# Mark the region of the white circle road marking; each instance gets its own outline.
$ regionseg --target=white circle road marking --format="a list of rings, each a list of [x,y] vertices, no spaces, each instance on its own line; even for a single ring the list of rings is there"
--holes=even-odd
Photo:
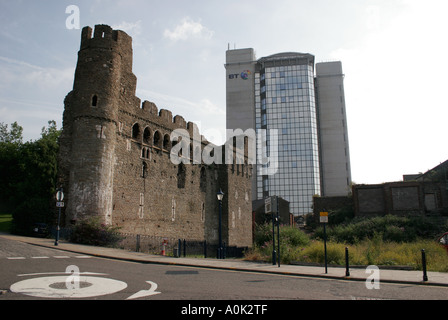
[[[29,296],[45,298],[85,298],[106,295],[118,292],[128,287],[125,282],[112,279],[79,275],[79,283],[85,283],[89,286],[72,289],[63,288],[61,289],[57,286],[62,283],[65,284],[68,276],[63,276],[43,277],[25,280],[13,284],[10,288],[11,292],[24,294]]]

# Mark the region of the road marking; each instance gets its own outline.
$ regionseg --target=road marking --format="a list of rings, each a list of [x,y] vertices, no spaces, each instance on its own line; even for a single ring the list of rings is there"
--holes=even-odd
[[[19,277],[31,276],[46,275],[58,275],[63,274],[67,275],[67,272],[49,272],[45,273],[36,273],[26,274],[22,274],[16,275]],[[80,275],[87,275],[104,276],[109,274],[102,273],[86,272],[81,272]]]
[[[149,290],[142,290],[127,298],[126,300],[136,299],[138,298],[150,296],[154,295],[161,294],[161,292],[154,291],[157,289],[158,285],[155,283],[151,281],[146,281],[146,283],[147,283],[151,286]]]
[[[26,258],[28,257],[6,257],[6,259],[11,260],[16,260],[35,259],[50,259],[50,257],[48,256],[33,256],[33,257]],[[85,256],[76,256],[72,257],[68,256],[53,256],[53,258],[58,259],[65,259],[72,258],[83,259],[87,259],[92,258],[92,256],[88,256],[84,255]]]
[[[112,294],[118,292],[127,288],[127,283],[113,279],[79,275],[79,280],[80,286],[72,289],[66,287],[66,282],[69,276],[66,272],[65,276],[42,277],[25,280],[15,283],[10,288],[11,292],[18,293],[34,297],[49,298],[57,298],[61,299],[68,298],[86,298]]]

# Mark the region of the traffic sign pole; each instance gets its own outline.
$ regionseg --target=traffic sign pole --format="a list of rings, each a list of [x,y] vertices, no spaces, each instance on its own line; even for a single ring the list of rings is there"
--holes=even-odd
[[[56,198],[57,202],[56,205],[58,208],[58,219],[56,236],[54,245],[57,246],[58,246],[59,237],[60,229],[60,225],[61,209],[64,205],[64,202],[61,201],[64,199],[63,189],[61,187],[56,194]]]
[[[278,256],[278,267],[280,267],[280,231],[279,227],[280,223],[279,218],[279,200],[277,196],[275,201],[276,205],[277,217],[277,240],[278,248],[277,252]]]
[[[326,241],[327,243],[326,227],[326,223],[324,223],[324,247],[325,263],[325,271],[326,275],[328,273],[327,264],[327,246]]]
[[[328,273],[327,256],[327,238],[326,229],[326,225],[328,222],[328,212],[320,212],[320,222],[323,223],[324,231],[324,249],[325,267],[325,271],[326,275]]]

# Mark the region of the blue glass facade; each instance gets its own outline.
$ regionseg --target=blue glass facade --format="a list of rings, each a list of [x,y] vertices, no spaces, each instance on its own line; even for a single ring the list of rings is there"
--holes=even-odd
[[[271,158],[277,156],[278,162],[278,169],[275,175],[257,176],[257,198],[261,199],[270,196],[277,195],[290,202],[290,212],[297,216],[312,212],[313,195],[320,195],[319,146],[314,80],[314,57],[307,54],[280,54],[259,60],[255,77],[255,111],[256,129],[266,129],[268,136],[265,149],[257,152],[266,152]],[[277,135],[278,146],[271,145],[272,138],[268,135],[274,131]]]

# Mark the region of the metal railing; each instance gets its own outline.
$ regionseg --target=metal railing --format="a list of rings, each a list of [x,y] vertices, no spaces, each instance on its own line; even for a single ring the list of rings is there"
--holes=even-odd
[[[177,257],[185,257],[190,256],[208,258],[217,258],[218,244],[208,242],[204,240],[196,240],[176,239],[156,236],[152,236],[129,234],[121,234],[122,239],[118,245],[119,248],[132,251],[153,254],[158,254]],[[245,247],[227,246],[224,242],[224,251],[225,257],[240,258],[244,256],[244,252],[249,248]]]

